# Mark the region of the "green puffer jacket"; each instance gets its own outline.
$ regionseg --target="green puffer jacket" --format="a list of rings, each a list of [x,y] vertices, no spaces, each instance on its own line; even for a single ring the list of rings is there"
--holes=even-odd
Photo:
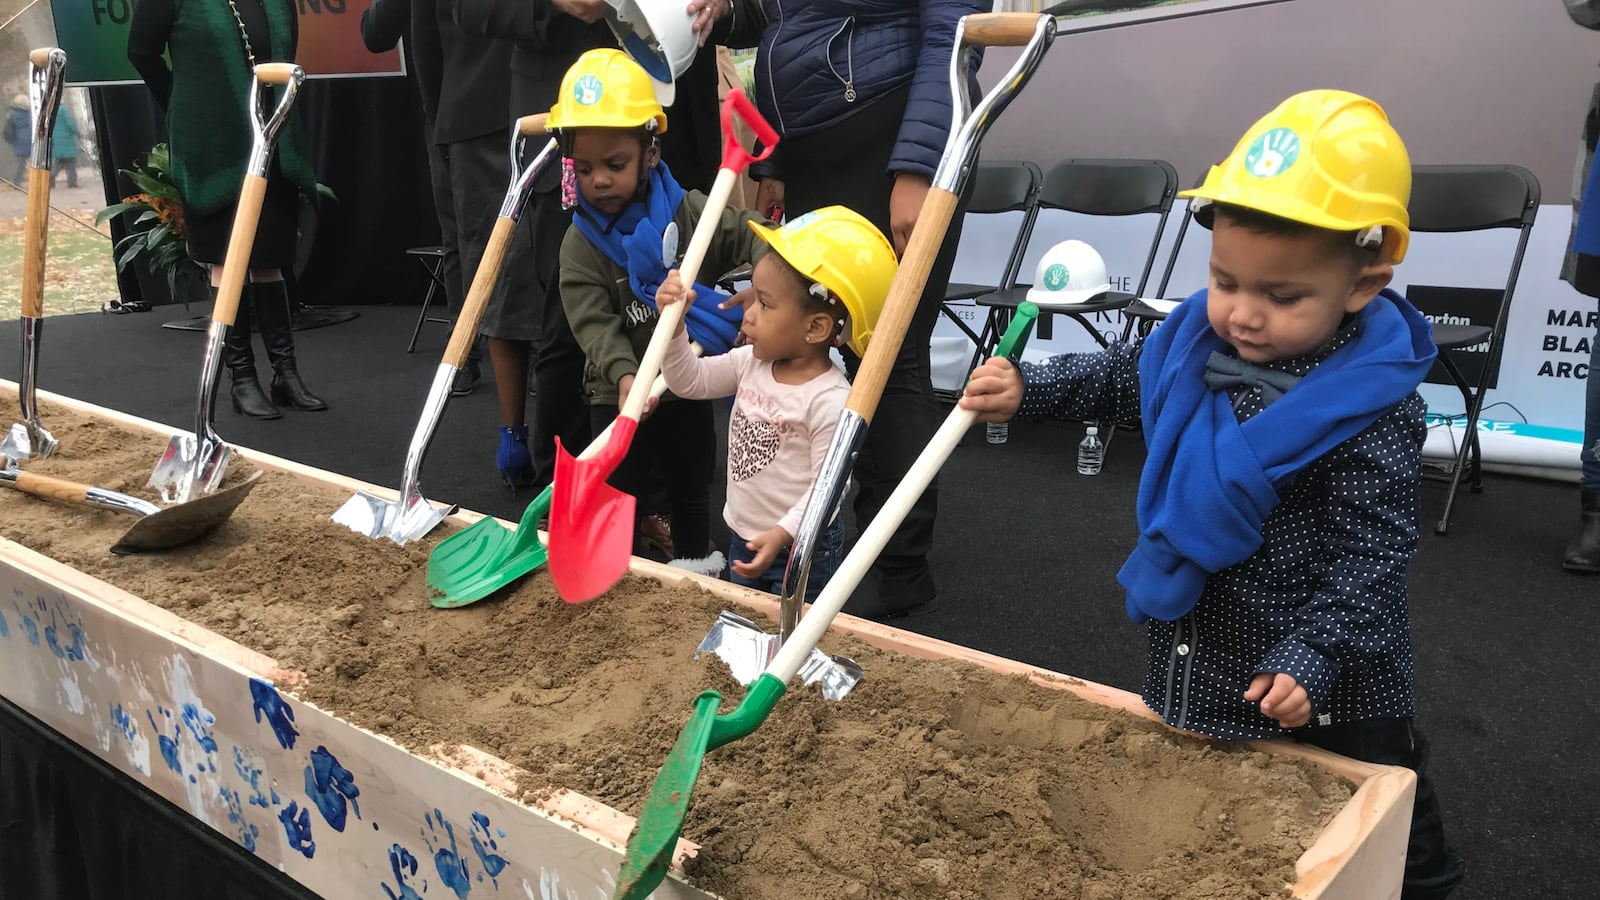
[[[639,362],[648,345],[658,317],[656,310],[634,296],[626,271],[595,247],[573,226],[567,230],[560,252],[560,294],[571,328],[586,357],[584,400],[589,406],[619,404],[618,383],[623,376],[637,374]],[[752,212],[728,207],[724,211],[701,268],[699,282],[709,284],[726,272],[756,260],[767,248],[746,223],[766,221]],[[688,191],[673,218],[682,237],[680,250],[686,249],[706,203],[706,195],[698,191]]]
[[[241,52],[239,28],[226,2],[220,0],[174,0],[175,14],[168,46],[174,74],[167,116],[174,178],[187,206],[199,213],[213,212],[234,202],[244,176],[252,142],[250,116],[247,107],[251,75]],[[276,139],[274,155],[282,172],[309,196],[315,197],[316,179],[304,151],[304,137],[297,117],[292,115]],[[269,23],[272,61],[293,61],[298,37],[292,0],[273,2],[262,3]]]

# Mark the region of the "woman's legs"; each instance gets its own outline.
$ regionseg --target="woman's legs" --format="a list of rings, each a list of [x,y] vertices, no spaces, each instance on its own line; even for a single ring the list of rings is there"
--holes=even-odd
[[[230,376],[230,401],[235,412],[252,418],[275,419],[281,416],[280,411],[274,406],[261,386],[256,369],[251,339],[255,305],[251,292],[247,286],[241,293],[233,324],[227,331],[223,347],[223,363]],[[212,297],[216,298],[222,275],[222,265],[213,265],[210,272]]]

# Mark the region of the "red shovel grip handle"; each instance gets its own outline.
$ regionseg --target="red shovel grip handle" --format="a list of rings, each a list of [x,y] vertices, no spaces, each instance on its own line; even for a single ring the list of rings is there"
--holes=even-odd
[[[780,139],[776,130],[763,118],[758,110],[741,89],[734,89],[727,95],[721,111],[722,129],[725,141],[721,168],[743,173],[751,163],[763,160],[770,156]],[[755,134],[763,150],[759,155],[753,155],[743,149],[733,126],[735,116],[742,120]]]

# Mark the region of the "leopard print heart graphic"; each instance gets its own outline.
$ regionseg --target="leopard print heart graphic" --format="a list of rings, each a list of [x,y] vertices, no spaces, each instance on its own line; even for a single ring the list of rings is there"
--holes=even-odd
[[[729,472],[735,483],[747,480],[764,470],[776,458],[780,443],[780,436],[777,430],[771,423],[747,418],[741,410],[736,409],[730,419]]]

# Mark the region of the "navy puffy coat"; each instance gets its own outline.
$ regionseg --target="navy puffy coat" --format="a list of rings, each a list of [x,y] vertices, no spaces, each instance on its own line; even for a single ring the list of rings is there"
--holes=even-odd
[[[847,116],[862,111],[896,89],[910,84],[910,93],[889,168],[890,172],[907,171],[933,176],[949,132],[952,110],[948,74],[957,21],[964,15],[991,11],[991,0],[759,0],[767,25],[762,31],[756,67],[756,101],[761,113],[784,136],[816,132]],[[782,177],[782,145],[767,166],[757,165],[754,175]]]

